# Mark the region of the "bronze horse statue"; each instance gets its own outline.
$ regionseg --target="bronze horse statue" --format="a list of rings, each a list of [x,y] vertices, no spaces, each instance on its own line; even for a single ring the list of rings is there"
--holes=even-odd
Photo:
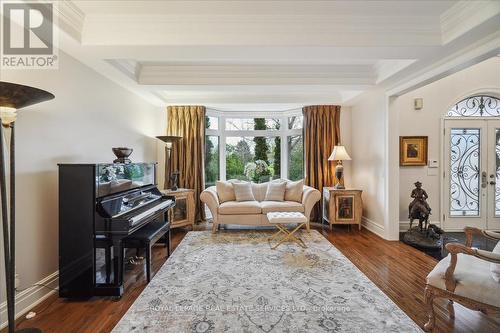
[[[419,221],[419,225],[420,231],[425,230],[427,230],[428,226],[430,211],[422,201],[418,200],[417,199],[413,205],[412,205],[409,216],[410,216],[410,229],[412,228],[412,224],[414,220],[418,220]],[[423,225],[424,221],[425,223],[424,229],[423,230]]]

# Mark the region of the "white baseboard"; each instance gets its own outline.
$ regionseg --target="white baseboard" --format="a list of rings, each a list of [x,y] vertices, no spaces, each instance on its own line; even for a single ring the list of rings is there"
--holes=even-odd
[[[362,226],[369,230],[377,235],[382,238],[385,239],[384,226],[380,225],[372,220],[369,219],[363,216],[362,219]]]
[[[399,228],[400,232],[404,232],[408,230],[409,228],[409,221],[400,221],[399,224]],[[417,224],[418,226],[418,221]]]
[[[34,307],[46,299],[53,294],[57,292],[58,286],[58,270],[38,282],[34,285],[16,294],[16,300],[15,304],[16,312],[15,319],[19,318],[28,312]],[[7,303],[5,301],[0,304],[0,329],[7,327]],[[53,290],[40,285],[41,284],[57,290]]]

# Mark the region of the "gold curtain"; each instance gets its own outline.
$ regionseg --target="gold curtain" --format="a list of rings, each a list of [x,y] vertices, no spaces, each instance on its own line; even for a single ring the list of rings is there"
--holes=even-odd
[[[332,105],[315,105],[303,107],[305,139],[304,141],[305,159],[305,184],[313,187],[317,189],[322,193],[323,187],[333,186],[336,180],[335,173],[335,163],[327,160],[335,145],[340,145],[340,106]],[[320,204],[318,203],[311,213],[311,221],[321,221],[321,215]]]
[[[179,181],[179,187],[193,189],[195,190],[195,221],[204,220],[205,218],[204,210],[199,197],[204,188],[204,166],[203,159],[205,140],[205,106],[169,106],[167,109],[167,135],[175,135],[182,136],[182,140],[174,143],[172,148],[170,166],[168,172],[170,174],[176,170],[180,172]],[[168,180],[166,175],[166,185]]]

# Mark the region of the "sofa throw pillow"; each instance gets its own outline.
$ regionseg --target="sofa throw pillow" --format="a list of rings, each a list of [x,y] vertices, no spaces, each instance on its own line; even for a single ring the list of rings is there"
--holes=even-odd
[[[220,204],[228,201],[236,201],[235,193],[232,182],[228,181],[216,181],[216,190],[219,200]]]
[[[268,185],[265,198],[265,201],[284,201],[286,187],[286,183],[287,182],[284,181],[280,182],[270,182]]]
[[[288,181],[286,184],[285,196],[285,200],[288,201],[302,202],[302,197],[304,185],[304,181],[303,179],[298,181],[292,182],[294,181]]]
[[[500,283],[500,264],[491,263],[490,266],[491,274],[493,278],[495,281]],[[500,241],[499,241],[494,248],[492,252],[498,254],[500,254]]]
[[[233,183],[234,193],[235,193],[236,201],[240,202],[245,201],[254,201],[255,199],[252,190],[251,183],[247,182],[244,182],[240,183]]]
[[[260,202],[265,200],[265,198],[268,186],[269,183],[265,182],[267,183],[252,183],[252,190],[255,200]]]

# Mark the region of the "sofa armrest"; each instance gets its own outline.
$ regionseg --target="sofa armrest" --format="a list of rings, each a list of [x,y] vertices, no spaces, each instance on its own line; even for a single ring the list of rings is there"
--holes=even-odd
[[[449,252],[451,257],[450,263],[445,273],[445,281],[446,289],[453,292],[455,290],[457,281],[453,277],[457,262],[459,253],[467,255],[471,255],[478,258],[489,262],[494,263],[500,264],[500,254],[494,253],[492,252],[469,247],[459,243],[448,243],[445,247]]]
[[[321,199],[321,195],[320,191],[312,187],[308,186],[305,185],[303,191],[302,200],[302,204],[304,207],[304,214],[309,222],[311,212],[316,203]]]
[[[216,225],[218,220],[218,209],[220,205],[218,197],[215,186],[211,186],[206,189],[202,192],[200,196],[200,200],[207,205],[212,215],[214,225]]]

